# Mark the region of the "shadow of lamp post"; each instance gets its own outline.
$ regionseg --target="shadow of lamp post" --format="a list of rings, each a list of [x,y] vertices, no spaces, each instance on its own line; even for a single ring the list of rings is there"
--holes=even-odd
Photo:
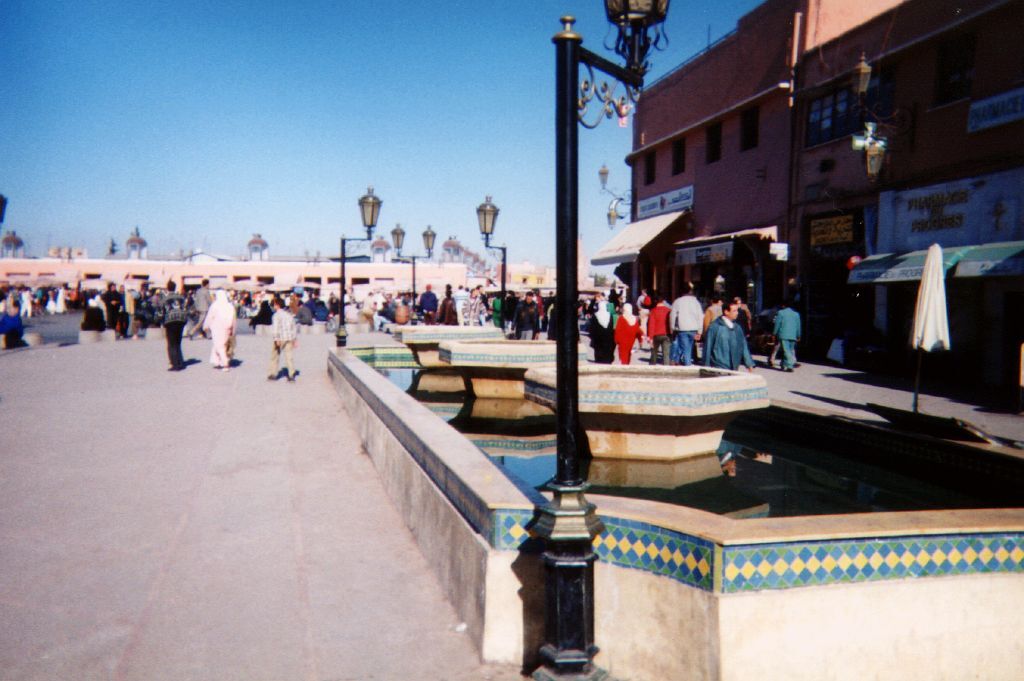
[[[366,230],[366,238],[350,238],[340,237],[340,283],[339,323],[336,335],[336,347],[346,347],[348,338],[345,309],[346,293],[346,254],[347,242],[354,241],[370,241],[377,223],[382,203],[381,199],[374,195],[373,187],[369,186],[366,194],[361,197],[358,202],[363,225]]]
[[[401,252],[404,242],[405,232],[398,223],[395,228],[391,231],[392,240],[396,253],[395,260],[401,262],[410,261],[412,266],[412,306],[413,316],[415,319],[415,309],[417,297],[416,282],[416,262],[420,259],[429,259],[432,255],[436,234],[429,224],[422,234],[423,243],[426,251],[426,255],[415,255],[403,256]]]
[[[556,399],[557,475],[546,485],[554,498],[536,509],[534,531],[545,542],[545,636],[540,652],[543,664],[533,675],[540,681],[560,679],[587,680],[607,678],[607,674],[592,663],[597,650],[594,644],[594,538],[604,529],[593,505],[586,501],[577,439],[584,436],[579,429],[578,361],[576,304],[578,297],[578,125],[593,129],[605,118],[626,116],[640,92],[648,65],[646,58],[651,47],[656,47],[663,36],[660,27],[668,11],[669,0],[605,0],[606,18],[619,30],[614,51],[627,62],[624,68],[581,47],[582,36],[574,31],[574,17],[562,17],[563,29],[552,38],[556,51],[556,299],[557,388]],[[588,106],[596,103],[596,118],[588,116]],[[596,82],[594,69],[602,73],[600,85]],[[616,97],[620,83],[626,93]],[[587,72],[581,82],[581,63]]]
[[[500,294],[502,309],[505,304],[507,268],[507,246],[491,246],[490,241],[500,209],[493,203],[491,196],[486,196],[485,201],[476,208],[480,232],[484,240],[485,248],[492,250],[499,250],[502,256]]]

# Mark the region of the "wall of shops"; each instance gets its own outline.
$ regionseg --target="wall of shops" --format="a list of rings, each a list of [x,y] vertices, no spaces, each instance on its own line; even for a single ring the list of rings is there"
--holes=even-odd
[[[203,277],[225,286],[240,282],[294,285],[309,283],[337,290],[340,277],[339,263],[324,262],[314,263],[254,261],[184,263],[171,261],[133,260],[25,258],[0,260],[0,280],[30,284],[51,279],[69,278],[73,288],[79,280],[120,283],[128,279],[145,279],[162,288],[171,279],[179,285],[198,285]],[[346,277],[352,286],[390,291],[405,290],[412,286],[412,269],[410,264],[350,262],[346,264]],[[467,284],[467,267],[460,263],[435,263],[417,262],[416,287],[421,292],[428,283],[442,290],[446,282],[455,286]]]

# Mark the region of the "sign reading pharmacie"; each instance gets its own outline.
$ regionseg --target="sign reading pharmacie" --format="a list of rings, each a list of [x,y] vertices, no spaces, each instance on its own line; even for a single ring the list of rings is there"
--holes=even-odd
[[[877,253],[901,253],[926,249],[934,242],[944,247],[965,246],[996,242],[1024,240],[1024,224],[1020,207],[1024,199],[1024,167],[1011,170],[907,190],[884,192],[879,196]]]
[[[692,184],[688,186],[639,200],[637,207],[637,218],[642,219],[669,212],[691,209],[694,201],[694,188]]]
[[[967,132],[972,133],[1016,121],[1024,119],[1024,86],[972,103],[969,110],[968,117]]]

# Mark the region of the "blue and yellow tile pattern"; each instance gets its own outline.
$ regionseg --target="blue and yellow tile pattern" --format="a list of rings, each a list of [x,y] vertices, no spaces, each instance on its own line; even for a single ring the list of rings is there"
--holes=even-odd
[[[594,549],[601,560],[612,564],[646,571],[671,578],[693,587],[708,591],[713,589],[714,545],[706,540],[638,521],[610,516],[600,516],[606,530],[593,540]],[[491,542],[496,549],[519,550],[531,536],[530,523],[533,517],[533,510],[509,509],[496,509]]]
[[[1000,572],[1024,573],[1024,538],[1020,533],[925,536],[790,543],[722,548],[721,592],[728,593],[780,589],[841,583],[855,583],[899,579]]]

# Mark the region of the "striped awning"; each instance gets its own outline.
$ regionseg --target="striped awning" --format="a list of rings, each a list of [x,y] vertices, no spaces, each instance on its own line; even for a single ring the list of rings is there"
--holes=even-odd
[[[1024,276],[1024,241],[1014,241],[985,244],[971,247],[958,264],[955,274],[956,278],[1007,276]]]
[[[900,254],[881,254],[868,257],[859,262],[851,271],[848,277],[848,284],[879,284],[901,282],[920,281],[924,267],[927,249]],[[943,250],[943,267],[945,274],[961,260],[971,247],[954,247]]]

